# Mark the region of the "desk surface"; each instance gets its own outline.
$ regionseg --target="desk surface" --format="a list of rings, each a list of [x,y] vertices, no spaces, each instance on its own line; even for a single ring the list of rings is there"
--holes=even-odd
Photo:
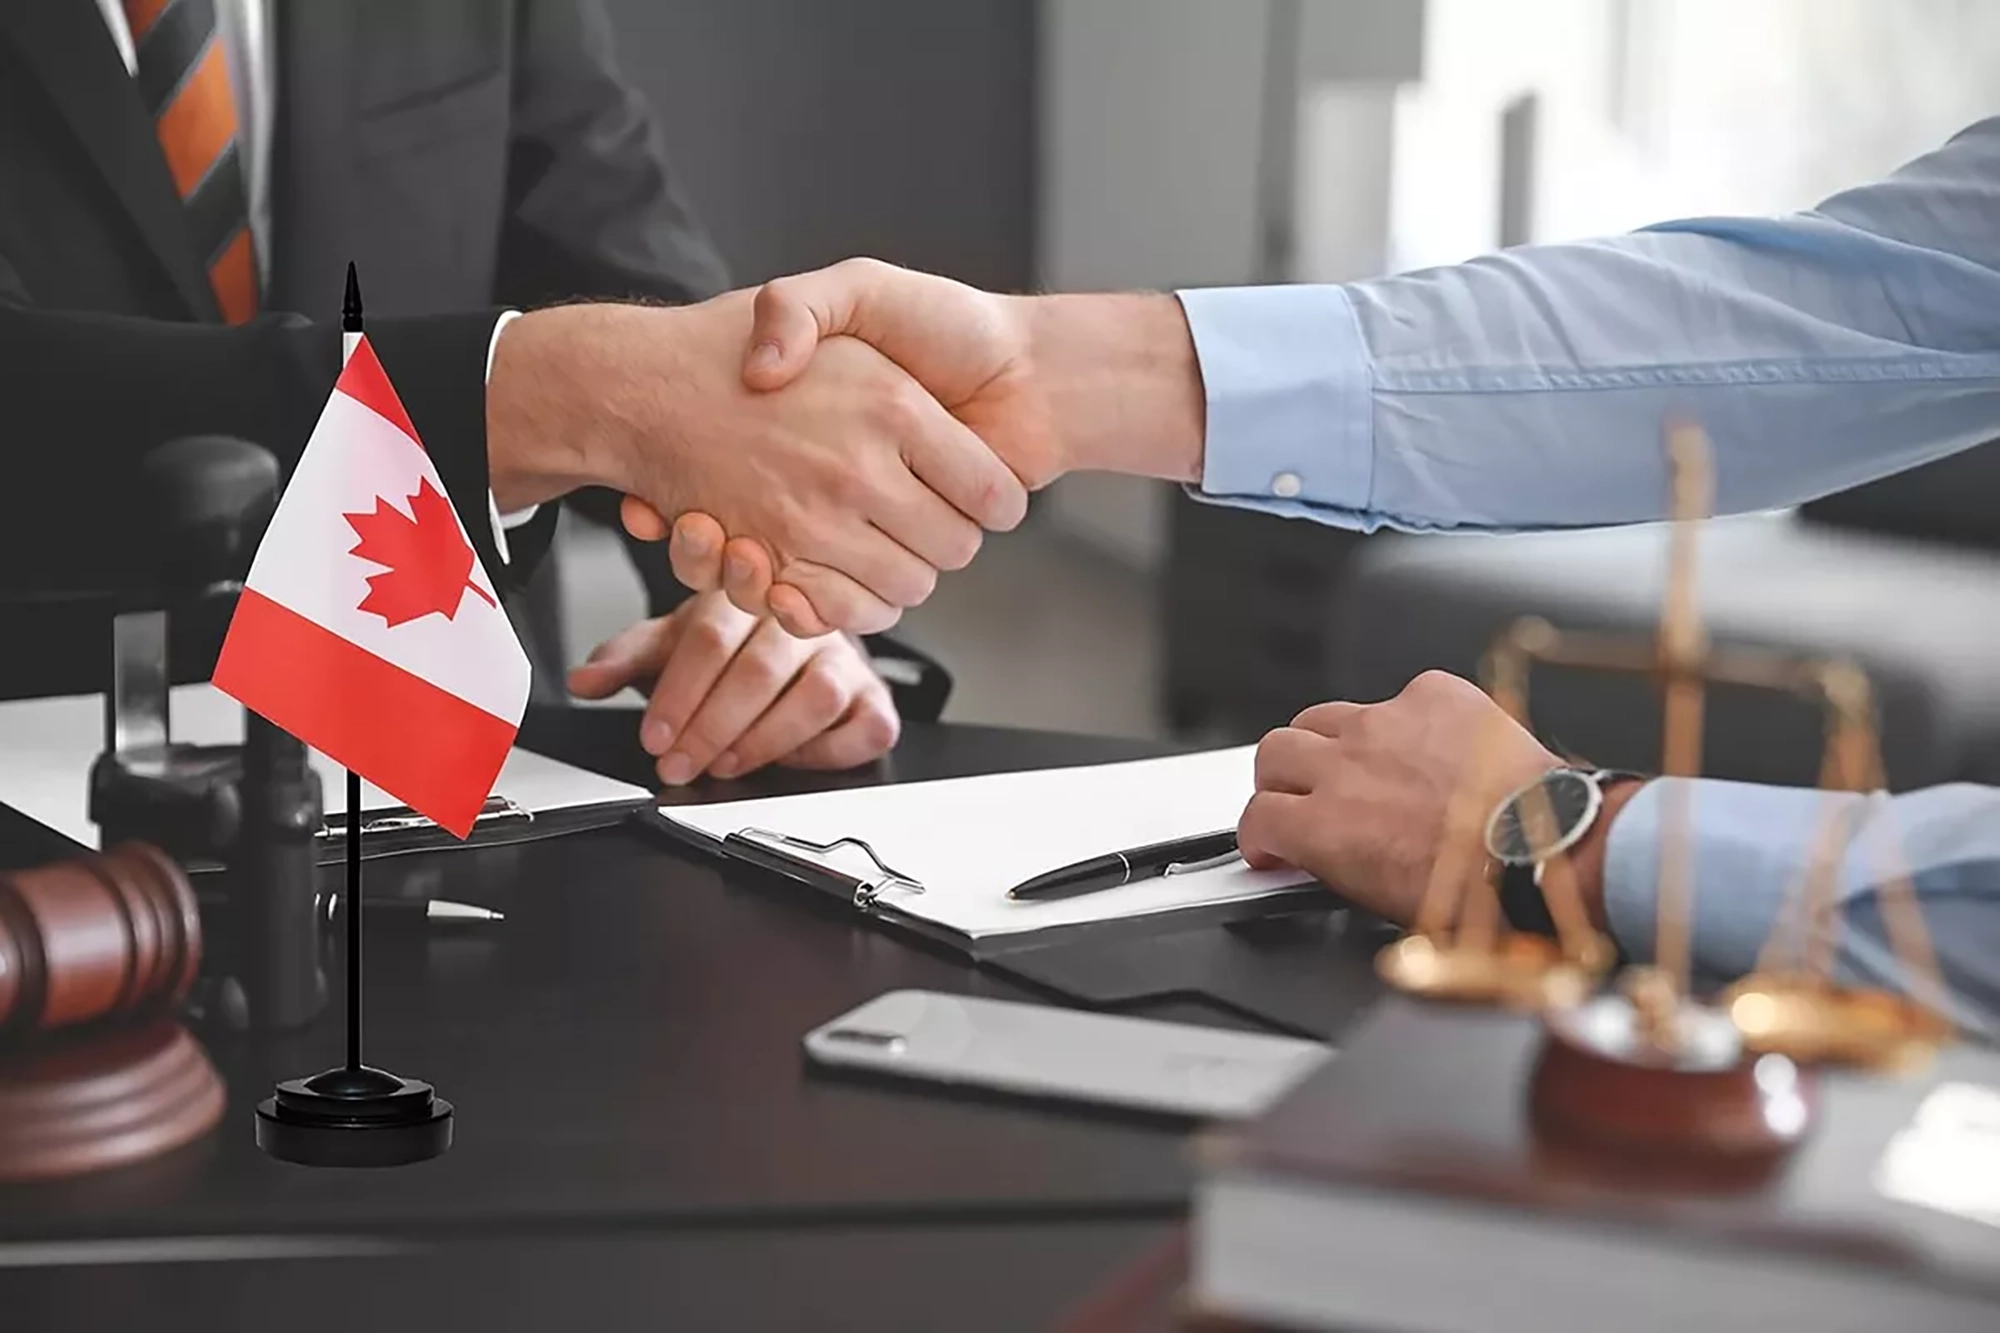
[[[1010,1229],[1006,1265],[1023,1271],[1027,1225],[1054,1227],[1039,1252],[1048,1258],[1129,1257],[1185,1210],[1190,1180],[1185,1134],[1171,1125],[832,1081],[803,1068],[798,1038],[824,1020],[889,988],[921,987],[1006,996],[1021,990],[945,955],[923,952],[827,905],[733,878],[660,842],[621,828],[537,843],[370,864],[369,874],[434,874],[437,894],[504,910],[505,923],[447,931],[373,918],[367,948],[367,1037],[370,1062],[431,1081],[458,1109],[456,1145],[442,1160],[387,1172],[316,1171],[273,1163],[253,1146],[252,1108],[274,1082],[338,1062],[339,996],[313,1030],[280,1038],[205,1038],[230,1090],[225,1122],[203,1143],[141,1167],[53,1185],[0,1190],[0,1265],[18,1278],[38,1255],[87,1259],[95,1243],[149,1239],[169,1259],[176,1238],[397,1237],[436,1242],[601,1236],[713,1246],[724,1233],[785,1228],[794,1245],[799,1228],[875,1233],[884,1271],[897,1270],[901,1235],[917,1261],[936,1227]],[[1139,743],[962,727],[913,727],[876,781],[1125,759],[1161,752]],[[533,717],[524,736],[538,748],[643,780],[629,713],[592,710]],[[50,849],[17,819],[0,823],[0,854],[17,865]],[[759,789],[857,779],[765,778]],[[77,1282],[73,1268],[38,1285],[44,1296]],[[974,1264],[945,1260],[972,1291]]]

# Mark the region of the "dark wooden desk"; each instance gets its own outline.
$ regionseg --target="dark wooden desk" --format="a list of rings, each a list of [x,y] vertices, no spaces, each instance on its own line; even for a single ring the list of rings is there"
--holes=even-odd
[[[1185,1209],[1190,1179],[1183,1132],[1155,1123],[921,1094],[809,1076],[798,1052],[803,1031],[895,986],[1018,996],[1008,983],[891,938],[831,908],[742,882],[630,830],[608,830],[534,844],[371,863],[370,874],[435,874],[439,895],[501,908],[508,919],[490,928],[432,929],[375,916],[368,941],[367,1043],[374,1063],[431,1080],[458,1108],[456,1146],[440,1161],[387,1172],[313,1171],[267,1161],[253,1145],[251,1109],[276,1079],[323,1067],[339,1057],[338,997],[315,1030],[279,1039],[206,1038],[231,1092],[225,1123],[203,1143],[146,1166],[52,1186],[0,1190],[0,1311],[47,1310],[21,1328],[84,1328],[148,1311],[190,1328],[224,1326],[277,1298],[310,1315],[340,1291],[410,1312],[454,1313],[453,1326],[542,1327],[567,1308],[603,1325],[716,1326],[731,1307],[789,1325],[808,1309],[881,1327],[1017,1328],[1045,1322],[1163,1234]],[[1141,757],[1158,746],[979,728],[914,726],[877,781]],[[525,736],[540,749],[643,780],[630,714],[589,711],[532,717]],[[0,825],[0,851],[19,864],[51,850],[12,816]],[[416,1264],[407,1251],[360,1253],[387,1241],[445,1248]],[[242,1253],[242,1262],[194,1262],[195,1256]],[[759,787],[828,781],[779,777]]]

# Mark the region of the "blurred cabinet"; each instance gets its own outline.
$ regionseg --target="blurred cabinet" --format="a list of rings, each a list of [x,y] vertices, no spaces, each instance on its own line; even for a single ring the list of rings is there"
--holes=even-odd
[[[1389,252],[1396,99],[1422,72],[1426,0],[1042,0],[1039,34],[1040,82],[1038,272],[1053,289],[1164,288],[1351,279],[1382,272]],[[1161,600],[1163,711],[1174,729],[1249,733],[1284,720],[1328,690],[1328,607],[1340,566],[1356,537],[1317,525],[1197,504],[1169,485],[1123,478],[1078,477],[1060,482],[1046,502],[1046,518],[1116,559],[1156,572]]]
[[[857,255],[870,255],[994,288],[1020,291],[1033,281],[1037,5],[1026,0],[604,0],[619,39],[618,61],[657,112],[675,170],[739,282],[747,283]]]
[[[1161,586],[1161,619],[1165,661],[1161,675],[1163,715],[1175,733],[1208,735],[1219,740],[1251,740],[1330,695],[1334,594],[1347,559],[1364,537],[1305,520],[1283,519],[1200,502],[1176,492],[1169,508],[1168,558]]]

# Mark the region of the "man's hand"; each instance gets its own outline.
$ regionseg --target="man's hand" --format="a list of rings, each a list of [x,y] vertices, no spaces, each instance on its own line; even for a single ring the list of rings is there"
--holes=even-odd
[[[594,482],[637,496],[657,516],[700,510],[737,536],[757,540],[781,569],[811,571],[816,615],[803,628],[883,629],[932,590],[938,570],[962,568],[977,552],[981,529],[1012,528],[1025,513],[1026,492],[1009,468],[907,374],[858,339],[834,338],[781,394],[752,391],[742,383],[741,352],[752,340],[753,295],[742,291],[686,308],[578,305],[533,312],[512,323],[500,337],[486,399],[491,485],[502,510],[518,509]]]
[[[899,718],[887,688],[854,642],[839,634],[800,640],[769,619],[761,621],[733,607],[719,594],[700,594],[667,616],[639,623],[601,645],[568,676],[571,693],[584,698],[604,698],[631,684],[651,695],[640,729],[641,744],[657,759],[657,776],[668,785],[683,785],[705,771],[719,778],[736,778],[773,762],[802,768],[847,769],[871,761],[889,750],[899,735]]]
[[[1374,706],[1337,702],[1318,705],[1263,738],[1256,755],[1256,790],[1239,823],[1239,846],[1253,866],[1289,865],[1313,874],[1363,908],[1391,920],[1408,925],[1416,916],[1447,824],[1447,808],[1468,780],[1480,784],[1460,805],[1476,814],[1479,827],[1505,796],[1562,763],[1475,685],[1439,671],[1417,677],[1397,698]],[[1601,895],[1601,845],[1594,872],[1578,858],[1588,904]],[[1594,833],[1610,825],[1608,810]]]
[[[1167,295],[1002,296],[871,260],[850,260],[819,271],[775,280],[760,289],[742,373],[747,387],[768,392],[785,386],[816,362],[816,351],[827,339],[858,337],[898,364],[992,447],[1029,489],[1040,488],[1071,469],[1089,468],[1187,480],[1199,475],[1204,407],[1192,342],[1177,300]],[[853,600],[840,572],[778,558],[720,515],[686,514],[675,527],[672,557],[677,576],[692,588],[724,588],[738,605],[757,611],[768,606],[796,627],[813,623],[814,608]],[[647,506],[632,501],[625,510],[626,527],[644,540],[667,536],[669,524]]]

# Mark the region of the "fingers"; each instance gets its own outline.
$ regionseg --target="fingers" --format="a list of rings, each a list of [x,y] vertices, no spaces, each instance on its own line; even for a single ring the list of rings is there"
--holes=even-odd
[[[982,540],[980,525],[950,499],[931,487],[919,476],[903,475],[885,487],[884,503],[874,520],[882,530],[935,571],[964,569],[978,553]],[[979,439],[937,408],[942,427],[967,442],[958,452],[975,451],[993,458]],[[1007,483],[1025,498],[1025,492],[1002,464],[998,466]],[[921,448],[912,454],[927,456]]]
[[[721,586],[732,602],[743,610],[769,615],[769,596],[775,579],[771,555],[762,542],[749,538],[731,538],[723,548],[723,573]],[[800,634],[802,638],[816,637],[812,634]]]
[[[1283,865],[1297,865],[1304,856],[1307,845],[1306,828],[1310,821],[1310,803],[1307,797],[1283,792],[1259,791],[1248,802],[1238,824],[1238,847],[1246,862],[1254,868],[1265,869]]]
[[[893,747],[899,737],[900,719],[888,690],[878,680],[874,688],[863,694],[840,724],[798,747],[781,760],[789,767],[835,771],[851,769],[879,758]]]
[[[659,541],[667,535],[667,524],[665,518],[654,507],[635,496],[629,494],[622,497],[620,504],[621,523],[632,537],[643,542]],[[704,514],[689,517],[707,518]]]
[[[723,585],[723,564],[726,535],[718,522],[706,513],[689,512],[675,521],[668,550],[670,564],[677,579],[685,586],[698,592],[714,591]],[[631,530],[629,518],[626,527]]]
[[[1298,714],[1290,724],[1292,728],[1305,730],[1327,737],[1336,737],[1367,709],[1368,705],[1340,701],[1332,701],[1310,707]]]
[[[677,615],[684,618],[677,641],[660,674],[640,727],[641,745],[660,760],[656,768],[663,782],[677,784],[692,780],[719,747],[706,749],[700,764],[693,763],[685,748],[684,733],[760,622],[716,597],[708,597],[686,605]],[[760,710],[775,694],[775,689],[757,705]]]
[[[759,289],[753,304],[753,324],[743,364],[743,382],[753,390],[768,391],[783,387],[804,370],[820,340],[843,330],[851,317],[859,285],[837,267],[773,280]]]
[[[800,637],[809,638],[832,632],[832,627],[815,609],[811,598],[797,587],[782,583],[773,586],[769,600],[772,615],[790,632]],[[853,597],[873,597],[854,585]],[[883,603],[881,614],[893,614],[894,610]],[[860,630],[864,633],[880,632],[875,630]],[[845,576],[832,575],[836,580]]]
[[[776,760],[809,767],[851,768],[879,756],[895,742],[898,721],[887,691],[860,650],[844,637],[834,636],[820,641],[814,653],[785,689],[781,697],[720,754],[709,770],[723,779],[748,773]]]
[[[629,685],[650,689],[673,645],[676,627],[674,618],[670,616],[637,623],[596,647],[584,663],[572,669],[566,678],[570,694],[580,698],[599,699],[608,697]]]
[[[1258,792],[1270,791],[1303,796],[1311,794],[1334,759],[1333,742],[1318,733],[1295,728],[1281,728],[1268,733],[1258,745],[1255,758],[1255,781]]]
[[[926,404],[908,410],[929,419],[929,429],[911,431],[914,443],[905,450],[905,459],[913,473],[938,497],[988,531],[1006,531],[1018,526],[1027,513],[1028,491],[1019,478],[973,431],[961,424],[926,394]],[[944,558],[934,561],[941,569],[957,569],[968,563],[977,549],[977,540],[956,564]]]
[[[737,747],[751,726],[802,685],[800,705],[787,711],[794,722],[806,722],[820,730],[836,721],[852,699],[841,680],[806,669],[815,654],[815,646],[787,634],[772,620],[759,621],[679,729],[672,749],[658,768],[663,781],[674,784],[691,781]],[[769,755],[751,764],[732,754],[730,763],[714,769],[718,777],[735,776],[765,762]]]
[[[781,581],[772,587],[769,599],[771,612],[787,629],[801,637],[815,637],[835,625],[860,634],[885,632],[900,619],[900,608],[882,599],[854,578],[825,566],[801,560],[788,563],[781,573]]]

